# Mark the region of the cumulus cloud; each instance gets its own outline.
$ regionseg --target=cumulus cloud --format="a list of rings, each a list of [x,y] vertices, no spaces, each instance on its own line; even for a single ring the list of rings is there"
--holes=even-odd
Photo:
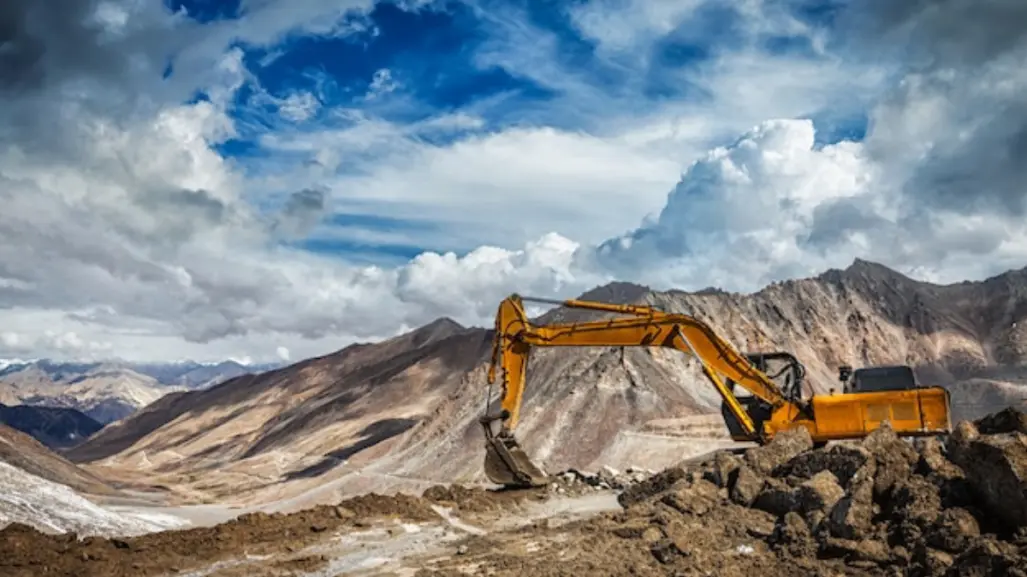
[[[279,102],[279,113],[285,118],[294,122],[302,122],[314,116],[321,107],[321,103],[318,98],[311,93],[306,91],[291,94]]]
[[[835,237],[823,238],[823,218],[832,214],[826,207],[866,203],[870,210],[875,199],[870,197],[874,179],[874,167],[866,160],[860,144],[846,141],[820,148],[815,147],[815,129],[809,120],[776,120],[763,123],[729,146],[717,147],[688,168],[656,219],[623,236],[604,242],[597,252],[597,262],[627,277],[642,271],[654,270],[644,276],[663,285],[743,287],[748,289],[778,278],[812,272],[826,264],[815,245],[834,240],[832,262],[872,248],[839,236],[846,234],[832,227],[828,229]],[[838,244],[844,245],[847,254],[837,255]]]

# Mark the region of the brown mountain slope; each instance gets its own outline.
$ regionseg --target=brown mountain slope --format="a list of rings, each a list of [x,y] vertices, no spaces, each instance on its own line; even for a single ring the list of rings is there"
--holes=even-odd
[[[482,433],[476,420],[484,408],[491,333],[442,320],[379,344],[363,344],[262,375],[237,378],[207,391],[170,396],[120,424],[109,427],[70,453],[72,458],[108,472],[141,475],[198,497],[229,495],[238,498],[279,499],[316,487],[318,491],[380,490],[411,479],[481,481]],[[610,302],[646,302],[703,318],[740,349],[789,349],[808,365],[810,381],[818,391],[834,386],[838,364],[912,363],[921,379],[951,387],[958,417],[974,416],[1005,404],[1024,402],[1021,372],[1027,311],[1027,272],[1017,270],[983,282],[940,286],[915,281],[874,263],[857,261],[845,270],[830,270],[815,278],[780,282],[749,295],[712,290],[656,292],[628,283],[613,283],[582,297]],[[547,470],[633,464],[658,467],[706,446],[653,431],[685,430],[668,424],[666,420],[718,411],[719,397],[700,375],[696,362],[673,350],[566,348],[534,351],[518,434],[526,450]],[[556,309],[542,316],[543,323],[598,318],[595,313]],[[652,455],[655,446],[664,447],[662,455]]]
[[[115,490],[99,478],[54,453],[31,436],[0,424],[0,461],[4,462],[44,479],[68,486],[80,492],[95,495],[114,495]]]
[[[466,329],[449,321],[438,321],[416,331],[375,345],[355,345],[331,355],[256,377],[234,379],[209,390],[170,395],[121,423],[115,423],[69,453],[71,459],[113,472],[144,474],[156,483],[177,486],[197,496],[243,493],[255,489],[279,490],[278,484],[285,479],[306,487],[330,472],[330,479],[360,469],[367,475],[407,476],[439,480],[480,477],[480,430],[476,422],[485,401],[484,369],[491,349],[491,332],[483,329]],[[596,458],[620,429],[650,420],[709,411],[709,407],[687,391],[691,385],[645,350],[583,349],[579,351],[540,351],[534,358],[522,429],[543,433],[550,439],[559,432],[577,440],[573,445],[535,447],[557,462]]]

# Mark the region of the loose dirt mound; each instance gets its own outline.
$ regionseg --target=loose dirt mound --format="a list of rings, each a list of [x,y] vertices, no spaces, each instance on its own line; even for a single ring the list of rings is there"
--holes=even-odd
[[[781,435],[772,443],[738,456],[722,452],[702,463],[668,469],[626,489],[618,498],[625,510],[554,528],[530,526],[518,540],[506,535],[490,535],[486,548],[478,537],[467,541],[456,557],[420,571],[420,577],[446,575],[471,568],[476,574],[564,576],[575,575],[909,575],[913,576],[1004,575],[1027,577],[1027,436],[1018,430],[1024,416],[1009,412],[981,420],[997,434],[983,435],[974,424],[963,422],[949,439],[900,440],[887,425],[859,443],[843,443],[816,450],[805,431]]]
[[[555,496],[577,496],[598,491],[626,488],[649,477],[653,473],[640,470],[630,470],[622,474],[608,467],[595,474],[587,474],[573,469],[552,475],[550,484],[544,487],[525,489],[488,489],[458,485],[433,485],[422,493],[423,498],[438,505],[450,507],[465,513],[480,513],[509,511],[511,507],[531,502],[543,502]]]
[[[372,519],[390,517],[413,521],[427,521],[440,519],[425,500],[406,495],[386,496],[371,494],[340,502],[337,506],[326,506],[287,515],[249,514],[215,527],[162,532],[127,539],[108,539],[88,538],[80,541],[73,535],[51,536],[19,524],[10,525],[0,532],[0,574],[12,577],[45,575],[75,577],[100,576],[109,577],[158,575],[206,565],[216,561],[240,556],[296,550],[329,534],[368,524]]]
[[[550,492],[543,488],[516,490],[496,490],[477,488],[470,488],[459,485],[435,485],[427,489],[422,493],[422,497],[431,502],[444,506],[451,507],[463,512],[480,513],[504,510],[508,509],[510,505],[528,501],[542,501],[548,498]]]

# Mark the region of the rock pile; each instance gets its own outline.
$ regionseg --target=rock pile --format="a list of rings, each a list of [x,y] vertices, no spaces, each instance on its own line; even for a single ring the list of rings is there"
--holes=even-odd
[[[579,492],[590,489],[595,490],[622,490],[645,481],[654,475],[653,471],[646,469],[634,467],[630,467],[623,472],[611,467],[605,466],[596,473],[588,473],[573,469],[561,472],[553,476],[557,482],[554,486],[555,492],[563,492],[569,489],[573,492]]]
[[[644,515],[650,519],[650,550],[659,562],[670,565],[695,554],[694,546],[675,537],[673,527],[738,522],[777,556],[796,560],[797,567],[830,560],[877,575],[1010,575],[1027,577],[1027,416],[1010,409],[975,423],[961,422],[949,438],[899,439],[887,424],[860,442],[840,443],[816,450],[805,429],[778,435],[772,443],[750,450],[741,456],[721,452],[693,467],[669,469],[624,489],[619,498],[628,518]]]

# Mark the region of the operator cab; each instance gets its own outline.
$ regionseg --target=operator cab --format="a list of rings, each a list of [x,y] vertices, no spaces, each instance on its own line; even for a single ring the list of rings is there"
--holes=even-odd
[[[802,398],[802,392],[805,385],[806,370],[803,364],[792,354],[784,351],[756,352],[743,353],[752,366],[767,375],[781,390],[787,398],[797,401]],[[772,410],[769,404],[744,389],[737,390],[735,382],[730,379],[725,379],[725,384],[751,419],[758,430],[762,430],[764,422],[770,419]],[[732,437],[738,439],[746,435],[743,425],[738,422],[727,403],[721,401],[721,413]]]
[[[839,368],[839,379],[843,385],[843,391],[847,393],[908,390],[919,388],[913,371],[911,367],[904,365],[889,366],[869,367],[854,370],[849,366],[843,366]]]

